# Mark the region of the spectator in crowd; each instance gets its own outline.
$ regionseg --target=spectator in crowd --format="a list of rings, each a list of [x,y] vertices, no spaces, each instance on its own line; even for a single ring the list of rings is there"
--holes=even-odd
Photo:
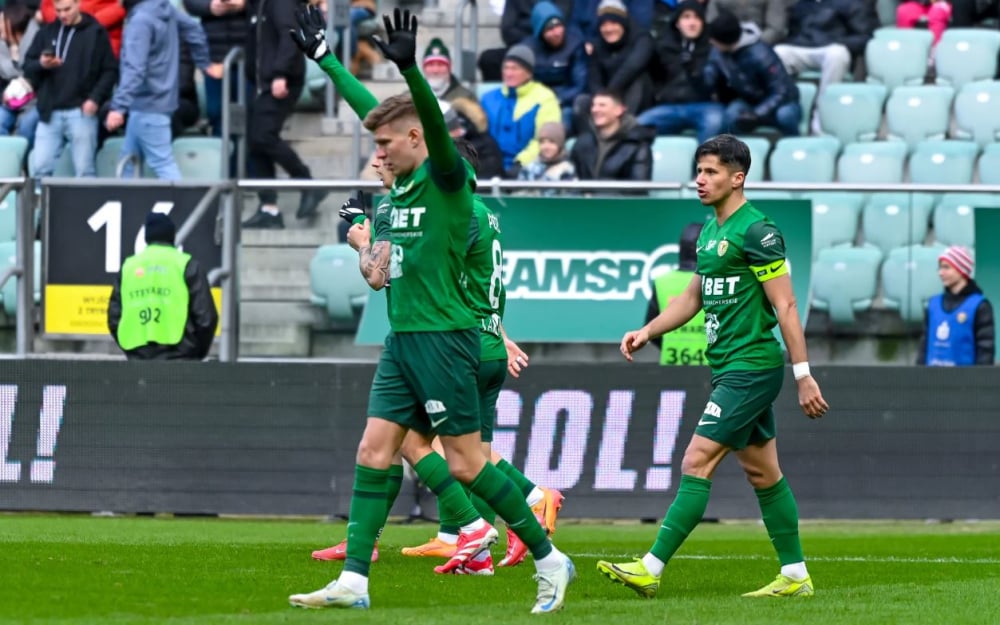
[[[873,2],[865,0],[797,0],[789,8],[788,37],[774,48],[789,74],[796,75],[806,70],[817,70],[821,72],[818,90],[821,94],[827,85],[841,82],[850,69],[854,59],[863,57],[865,46],[879,24]],[[814,130],[818,130],[818,121],[814,126]]]
[[[180,56],[178,72],[178,104],[177,108],[171,117],[171,134],[174,139],[184,133],[187,129],[197,125],[201,118],[201,113],[195,77],[195,67],[189,47],[185,42],[180,41]],[[214,80],[203,74],[203,81]]]
[[[295,16],[295,0],[250,0],[246,6],[250,20],[247,38],[246,63],[247,80],[254,85],[254,96],[249,106],[247,125],[249,156],[249,168],[252,176],[261,179],[276,179],[276,165],[280,165],[293,179],[312,179],[310,169],[280,135],[285,122],[291,115],[304,87],[305,75],[304,57],[289,35],[290,31],[298,26]],[[260,205],[255,214],[242,224],[244,228],[284,228],[284,221],[277,204],[277,193],[271,189],[258,192]],[[317,213],[318,206],[329,192],[321,190],[306,190],[302,192],[296,216],[300,219],[312,219]]]
[[[994,365],[995,359],[995,327],[994,314],[991,304],[973,279],[974,261],[968,249],[960,246],[953,246],[946,249],[939,257],[938,274],[944,287],[944,292],[929,299],[918,355],[918,364],[932,366]]]
[[[787,14],[788,0],[711,0],[707,5],[706,19],[710,22],[714,21],[718,15],[720,10],[726,10],[735,14],[741,22],[755,24],[760,33],[760,37],[764,43],[772,46],[782,41],[787,33]]]
[[[449,103],[455,118],[454,122],[447,114],[446,118],[453,137],[467,139],[476,151],[478,156],[479,164],[477,171],[478,176],[484,179],[504,176],[503,155],[496,141],[488,131],[485,113],[477,101],[466,98],[458,98]]]
[[[952,7],[952,20],[950,26],[954,28],[968,28],[984,26],[983,22],[987,20],[1000,20],[1000,0],[949,0]]]
[[[217,79],[222,77],[222,65],[211,63],[206,37],[199,22],[174,7],[169,0],[123,0],[128,16],[123,34],[120,62],[120,80],[111,102],[111,110],[107,115],[105,123],[109,131],[114,131],[126,124],[126,113],[128,117],[120,159],[125,162],[121,174],[126,178],[134,176],[134,158],[139,157],[155,172],[157,179],[179,180],[181,176],[171,149],[172,116],[178,108],[179,96],[178,84],[181,39],[188,45],[195,63],[205,74]]]
[[[802,114],[798,88],[771,47],[762,41],[755,27],[742,25],[735,14],[722,10],[709,26],[709,35],[714,47],[710,54],[704,73],[707,88],[720,94],[726,105],[724,124],[726,131],[738,134],[751,132],[761,125],[777,126],[784,136],[798,136]]]
[[[431,88],[438,98],[452,103],[458,100],[464,100],[463,108],[469,119],[475,122],[477,129],[481,132],[487,131],[486,116],[475,94],[461,83],[459,79],[452,73],[452,65],[449,48],[438,38],[433,38],[426,49],[422,63],[423,72]]]
[[[582,180],[651,181],[653,159],[651,146],[656,134],[651,128],[639,125],[623,104],[621,96],[611,91],[601,91],[594,95],[591,108],[591,119],[588,127],[581,131],[571,151],[571,160],[577,175]]]
[[[40,119],[36,131],[33,161],[35,175],[40,178],[52,175],[56,164],[65,146],[70,145],[75,174],[79,177],[95,177],[95,155],[97,147],[98,109],[110,96],[118,77],[118,66],[106,31],[94,18],[80,11],[80,0],[54,0],[58,21],[42,26],[24,60],[24,75],[35,88]]]
[[[651,106],[653,87],[646,70],[653,55],[653,41],[649,33],[641,29],[631,18],[622,0],[601,0],[597,13],[599,34],[590,57],[588,93],[579,96],[575,105],[575,116],[578,121],[589,116],[591,94],[604,90],[621,93],[627,110],[637,115]]]
[[[11,134],[16,130],[18,135],[26,139],[30,150],[34,142],[35,130],[39,119],[32,85],[24,78],[21,63],[23,54],[31,44],[26,37],[27,32],[34,22],[32,9],[21,3],[7,3],[0,14],[0,93],[2,93],[2,105],[0,105],[0,129],[5,136]]]
[[[119,56],[126,11],[120,0],[80,0],[80,11],[93,17],[107,32],[113,52],[116,58]],[[48,24],[56,20],[58,13],[55,0],[42,0],[40,7],[44,23]]]
[[[606,0],[579,0],[574,6],[575,12],[572,21],[581,31],[589,44],[596,45],[600,38],[600,7]],[[632,23],[642,32],[648,32],[654,10],[654,3],[660,0],[621,0],[622,8],[629,17]]]
[[[248,31],[245,0],[184,0],[183,4],[189,14],[199,18],[208,42],[211,63],[221,63],[232,48],[245,46]],[[205,102],[206,114],[213,136],[221,136],[222,102],[222,79],[205,75],[204,80]],[[233,92],[228,96],[231,101],[235,101],[237,97],[235,90],[237,81],[233,80]]]
[[[561,121],[562,116],[558,100],[549,88],[533,79],[534,53],[527,45],[515,45],[506,53],[503,65],[503,86],[488,92],[483,96],[482,105],[487,117],[489,131],[499,146],[503,157],[505,177],[516,179],[521,168],[534,160],[538,154],[537,132],[546,122]]]
[[[936,46],[944,31],[948,26],[952,16],[952,4],[945,0],[906,0],[897,7],[896,14],[896,27],[901,28],[911,28],[922,26],[930,30],[934,38],[932,43]]]
[[[150,213],[145,220],[145,249],[125,260],[113,288],[108,305],[108,329],[129,360],[203,360],[209,353],[218,322],[218,315],[206,275],[198,262],[174,246],[175,227],[169,216],[159,213]]]
[[[569,132],[573,132],[572,120],[574,100],[587,89],[588,77],[588,60],[583,35],[575,26],[567,25],[565,16],[556,5],[546,0],[540,0],[532,11],[533,36],[523,42],[534,51],[534,79],[550,88],[556,95],[563,113],[563,122]]]
[[[541,127],[538,133],[539,150],[537,158],[520,171],[518,179],[528,181],[560,182],[577,180],[575,169],[565,148],[566,140],[566,134],[563,125],[559,122],[548,122]],[[541,191],[540,195],[547,196],[555,196],[561,192],[552,188]],[[527,191],[519,194],[539,194]]]
[[[671,28],[659,32],[654,41],[656,49],[648,67],[655,90],[653,107],[640,113],[637,119],[639,124],[654,127],[659,135],[675,135],[686,129],[696,129],[699,143],[721,133],[723,124],[723,106],[711,100],[713,94],[706,92],[703,72],[712,47],[707,36],[704,17],[705,11],[704,5],[696,0],[685,0],[676,7]]]
[[[646,321],[648,323],[658,316],[670,303],[675,297],[680,296],[689,285],[697,269],[697,243],[703,224],[699,223],[690,223],[682,230],[678,248],[678,265],[677,269],[659,274],[652,282],[652,296],[648,302]],[[660,365],[707,365],[705,357],[706,339],[703,309],[699,311],[696,316],[676,331],[650,341],[661,349]]]

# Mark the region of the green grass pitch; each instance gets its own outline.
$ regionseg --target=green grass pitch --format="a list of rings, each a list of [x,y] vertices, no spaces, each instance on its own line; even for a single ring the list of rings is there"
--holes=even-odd
[[[530,616],[535,590],[531,560],[514,569],[498,569],[495,578],[438,576],[431,569],[440,561],[401,557],[398,548],[422,542],[437,530],[433,525],[391,525],[385,530],[380,561],[372,566],[371,612],[297,610],[286,605],[287,594],[315,590],[336,576],[342,565],[312,561],[308,553],[342,538],[345,526],[311,521],[273,521],[222,519],[102,518],[78,516],[0,515],[0,624],[9,625],[233,624],[316,623],[491,625],[545,621],[586,625],[636,625],[647,623],[726,625],[924,624],[945,625],[1000,623],[1000,522],[939,524],[909,523],[804,523],[801,534],[818,595],[799,600],[743,599],[738,595],[770,581],[778,570],[764,529],[757,523],[702,524],[664,572],[659,597],[647,601],[599,576],[594,567],[599,558],[625,559],[642,554],[656,535],[655,525],[562,523],[555,537],[558,547],[573,556],[579,574],[561,614]],[[502,544],[493,549],[496,561],[502,556]]]

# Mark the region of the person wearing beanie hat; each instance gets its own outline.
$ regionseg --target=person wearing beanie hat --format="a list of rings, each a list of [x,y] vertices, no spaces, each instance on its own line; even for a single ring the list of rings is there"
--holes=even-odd
[[[574,105],[575,120],[586,120],[589,115],[592,94],[605,90],[613,91],[622,94],[623,102],[629,111],[636,114],[652,106],[653,85],[646,70],[654,51],[653,39],[646,29],[635,27],[632,23],[623,0],[602,0],[598,6],[598,35],[594,42],[589,61],[587,93],[579,95]],[[585,123],[577,123],[578,128],[583,128]]]
[[[449,48],[438,38],[433,38],[426,48],[422,62],[422,69],[428,83],[439,98],[449,99],[444,96],[454,83],[459,83],[452,75],[452,65]]]
[[[931,298],[928,302],[917,360],[918,364],[932,366],[950,366],[993,365],[995,361],[995,324],[992,306],[973,279],[975,264],[971,253],[966,247],[952,246],[945,249],[938,257],[938,275],[944,287],[943,292]]]
[[[556,182],[578,180],[574,167],[565,148],[566,140],[566,132],[562,122],[548,122],[543,125],[538,132],[539,153],[537,159],[520,170],[518,180]],[[541,190],[540,196],[555,196],[565,193],[554,189]],[[518,194],[523,195],[538,195],[533,191],[526,191]]]
[[[726,11],[720,11],[715,19],[708,26],[708,35],[711,41],[726,47],[733,46],[738,43],[743,34],[743,29],[740,21],[733,12]]]
[[[761,32],[761,40],[770,45],[774,45],[783,40],[787,30],[787,0],[712,0],[707,3],[706,22],[713,22],[722,10],[733,12],[741,23],[754,23]]]
[[[504,57],[504,61],[512,61],[517,63],[533,75],[535,63],[535,55],[533,50],[528,45],[522,44],[518,44],[509,48]]]
[[[555,4],[547,0],[541,0],[533,7],[532,14],[533,37],[523,42],[531,48],[534,53],[533,75],[535,80],[547,86],[555,92],[563,112],[563,121],[569,133],[573,135],[573,107],[575,99],[587,89],[589,60],[584,35],[576,26],[568,23],[566,17]]]
[[[147,215],[144,226],[145,248],[124,261],[109,298],[107,318],[109,332],[129,360],[202,360],[208,355],[218,322],[218,315],[206,275],[197,261],[174,246],[176,227],[168,215],[152,212]]]

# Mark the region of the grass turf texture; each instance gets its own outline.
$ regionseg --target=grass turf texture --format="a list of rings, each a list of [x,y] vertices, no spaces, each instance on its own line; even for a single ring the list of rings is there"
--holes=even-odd
[[[655,536],[656,525],[561,524],[556,544],[574,557],[579,576],[570,589],[566,608],[558,615],[530,616],[535,589],[531,559],[515,569],[498,569],[495,578],[440,576],[431,571],[437,560],[401,557],[399,548],[417,544],[434,534],[435,526],[388,526],[380,546],[381,560],[372,566],[372,609],[369,613],[297,610],[287,606],[287,594],[317,589],[336,576],[342,564],[311,561],[310,550],[331,544],[344,536],[344,525],[312,522],[0,515],[0,624],[107,624],[348,623],[453,625],[523,623],[541,619],[559,623],[606,625],[620,623],[725,624],[983,624],[1000,622],[1000,522],[929,525],[921,523],[806,523],[802,538],[818,595],[800,600],[743,599],[739,595],[771,581],[778,568],[763,528],[756,523],[702,524],[664,572],[659,596],[650,602],[605,579],[594,570],[597,559],[623,560],[643,553]],[[502,544],[493,549],[496,562],[502,557]]]

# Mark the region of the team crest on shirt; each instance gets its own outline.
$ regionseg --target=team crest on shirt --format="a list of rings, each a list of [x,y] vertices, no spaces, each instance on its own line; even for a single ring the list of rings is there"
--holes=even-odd
[[[718,256],[721,257],[725,255],[727,251],[729,246],[729,242],[727,240],[723,240],[718,243],[717,252]]]
[[[945,341],[949,339],[950,333],[950,329],[947,322],[943,321],[936,330],[936,338],[941,341]]]
[[[967,314],[964,312],[959,312],[957,316],[957,320],[959,324],[965,323],[968,318]]]

